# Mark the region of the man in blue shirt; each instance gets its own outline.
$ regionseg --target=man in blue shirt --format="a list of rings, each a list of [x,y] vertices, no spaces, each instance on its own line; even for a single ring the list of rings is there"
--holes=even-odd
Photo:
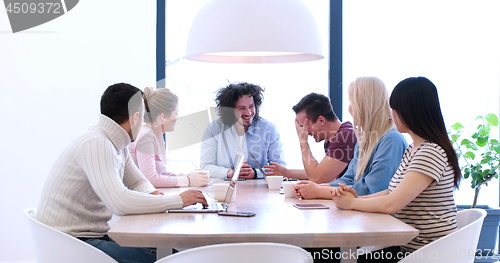
[[[217,112],[220,117],[217,121],[212,121],[205,131],[201,147],[201,157],[200,164],[201,168],[210,172],[210,176],[219,178],[226,177],[231,178],[234,172],[233,161],[237,152],[244,154],[246,162],[241,169],[240,177],[245,179],[264,178],[264,174],[258,170],[258,166],[251,156],[254,156],[260,168],[272,161],[285,165],[281,141],[275,125],[259,116],[259,110],[262,103],[264,89],[259,86],[243,82],[241,83],[234,83],[218,90],[216,100]]]

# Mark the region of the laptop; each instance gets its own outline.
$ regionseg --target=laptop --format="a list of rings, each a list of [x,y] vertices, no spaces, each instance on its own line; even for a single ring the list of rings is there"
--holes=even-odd
[[[204,207],[199,203],[192,205],[179,209],[174,209],[166,210],[170,213],[213,213],[224,212],[228,210],[229,204],[232,199],[234,194],[234,190],[236,186],[240,172],[242,166],[244,161],[244,155],[238,152],[235,157],[235,170],[232,177],[228,187],[224,201],[223,203],[215,202],[209,202],[208,207]]]

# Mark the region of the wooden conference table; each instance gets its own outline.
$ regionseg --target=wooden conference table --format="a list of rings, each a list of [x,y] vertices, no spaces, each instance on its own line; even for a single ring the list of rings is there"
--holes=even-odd
[[[215,213],[169,213],[123,216],[112,226],[108,234],[113,239],[122,246],[141,247],[158,247],[160,252],[165,254],[166,248],[189,248],[222,243],[263,242],[284,243],[306,248],[317,247],[341,247],[344,251],[361,246],[389,246],[406,244],[418,234],[418,230],[389,215],[342,210],[337,209],[332,200],[299,200],[295,198],[285,198],[283,194],[279,194],[279,190],[268,190],[266,180],[249,180],[237,182],[236,197],[230,204],[229,211],[253,212],[257,214],[253,217],[237,217],[219,216]],[[329,209],[301,210],[293,207],[293,203],[322,203],[330,207]],[[167,194],[173,194],[182,192],[188,188],[165,188],[159,190]],[[206,188],[198,188],[203,191],[209,202],[214,200],[206,195]],[[341,262],[356,262],[356,259],[345,260]]]

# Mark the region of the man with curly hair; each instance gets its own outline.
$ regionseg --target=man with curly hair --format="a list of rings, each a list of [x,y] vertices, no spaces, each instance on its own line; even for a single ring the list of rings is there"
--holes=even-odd
[[[233,161],[236,153],[241,151],[247,161],[241,169],[240,177],[245,179],[264,178],[265,174],[259,171],[256,163],[251,156],[253,155],[261,167],[273,162],[285,165],[280,137],[274,124],[259,116],[259,112],[263,99],[264,89],[257,85],[244,82],[231,84],[218,90],[216,98],[216,109],[220,118],[210,123],[205,131],[201,147],[201,156],[200,165],[202,169],[209,171],[211,176],[221,178],[226,177],[231,178],[234,171]]]

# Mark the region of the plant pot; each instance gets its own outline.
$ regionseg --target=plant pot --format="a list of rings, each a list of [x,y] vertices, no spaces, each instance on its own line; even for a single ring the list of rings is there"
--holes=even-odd
[[[475,207],[478,208],[483,209],[487,211],[487,215],[484,219],[480,235],[476,252],[477,252],[478,257],[480,253],[482,258],[476,258],[474,262],[498,262],[500,259],[499,250],[496,246],[499,235],[500,215],[500,209],[495,209],[485,205],[480,205]],[[457,205],[457,210],[469,209],[472,206],[468,205]]]

